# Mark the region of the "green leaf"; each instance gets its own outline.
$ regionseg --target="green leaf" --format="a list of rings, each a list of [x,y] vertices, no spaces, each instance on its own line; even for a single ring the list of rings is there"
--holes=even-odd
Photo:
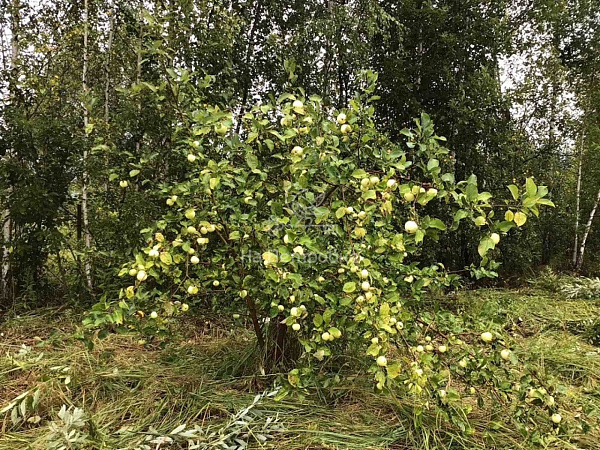
[[[397,377],[401,374],[401,367],[399,363],[397,362],[393,362],[387,365],[387,373],[388,377],[393,379]]]
[[[515,213],[514,220],[514,221],[518,227],[519,227],[525,224],[527,220],[527,216],[523,213],[519,211],[520,212]]]
[[[346,293],[351,293],[355,291],[356,289],[356,284],[353,282],[346,282],[343,287],[343,291]]]
[[[487,202],[492,196],[492,194],[488,192],[483,192],[478,195],[477,200],[481,202]]]
[[[114,323],[119,324],[123,324],[123,311],[120,309],[116,309],[113,314],[113,319]]]
[[[379,355],[380,347],[378,344],[372,343],[368,348],[366,353],[369,356],[377,357]]]
[[[514,223],[511,221],[502,221],[497,225],[497,229],[502,232],[506,232],[510,230],[510,229],[514,227]]]
[[[314,325],[318,328],[319,327],[323,324],[323,319],[322,315],[317,313],[314,317],[313,320]]]
[[[262,255],[263,260],[265,263],[266,264],[273,264],[277,263],[278,259],[278,256],[275,254],[271,252],[264,252]]]
[[[383,303],[380,307],[379,315],[383,318],[385,319],[389,317],[390,315],[390,308],[389,303],[385,302],[387,303]]]
[[[173,262],[171,254],[166,252],[162,252],[164,253],[160,253],[160,257],[159,257],[161,262],[166,265],[171,265]]]
[[[508,186],[508,188],[511,193],[514,200],[518,200],[519,196],[519,191],[517,186],[512,184]]]
[[[39,388],[34,394],[32,402],[32,408],[35,410],[40,400],[41,391]]]
[[[455,179],[454,174],[450,173],[446,173],[441,176],[442,181],[450,183],[454,183]]]
[[[339,301],[340,306],[348,306],[353,303],[353,298],[349,297],[344,297]]]
[[[496,246],[490,237],[485,237],[485,238],[481,240],[478,247],[478,251],[479,255],[483,258],[491,248],[492,249]]]
[[[555,207],[554,203],[550,200],[542,198],[541,198],[537,200],[537,204],[550,206],[551,207]]]
[[[250,169],[257,169],[259,164],[258,159],[255,155],[251,153],[247,153],[246,156],[246,162]]]
[[[342,334],[340,330],[337,328],[333,327],[328,330],[328,331],[334,338],[338,339],[340,338]]]
[[[370,190],[368,191],[363,193],[362,198],[365,200],[369,200],[376,199],[376,191],[374,190]]]
[[[346,213],[346,209],[345,207],[341,207],[337,209],[335,214],[338,219],[342,218]]]
[[[316,219],[316,224],[319,224],[328,218],[330,211],[327,207],[319,207],[314,209],[314,211]]]
[[[254,131],[250,133],[249,134],[247,140],[246,138],[246,143],[250,143],[257,139],[258,135],[258,132]]]
[[[279,260],[284,263],[289,263],[292,259],[292,257],[290,252],[286,246],[279,246],[278,248],[279,256]]]
[[[537,187],[535,183],[532,178],[527,178],[526,181],[526,190],[527,194],[529,197],[533,197],[537,195]]]
[[[134,177],[138,175],[140,172],[140,170],[134,169],[130,171],[129,174],[130,177]]]
[[[467,199],[469,202],[473,202],[477,201],[479,195],[477,185],[473,183],[470,183],[467,185],[466,192]]]
[[[368,174],[365,170],[361,169],[357,169],[352,173],[352,177],[359,179],[360,179],[364,178],[368,176]]]
[[[458,222],[463,219],[468,217],[468,215],[469,215],[467,211],[462,209],[455,212],[453,220],[456,222]]]
[[[314,299],[318,304],[323,305],[325,304],[325,299],[319,295],[317,294],[315,294],[314,297]]]
[[[429,221],[429,227],[431,228],[435,228],[443,231],[444,229],[445,231],[446,227],[443,221],[439,219],[435,218]]]
[[[430,171],[439,167],[439,160],[438,160],[434,158],[432,159],[430,159],[427,164],[427,170]]]
[[[425,236],[425,232],[423,230],[419,229],[415,234],[415,243],[419,243],[422,242]]]
[[[289,93],[284,93],[279,96],[277,100],[277,103],[281,103],[287,99],[294,100],[296,99],[295,96]],[[287,64],[287,61],[286,62]]]

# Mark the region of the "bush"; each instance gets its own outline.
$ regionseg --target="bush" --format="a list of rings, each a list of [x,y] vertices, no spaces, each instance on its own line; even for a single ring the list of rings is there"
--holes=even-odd
[[[566,297],[571,299],[580,298],[588,299],[600,297],[600,278],[587,278],[583,277],[575,278],[571,277],[564,281],[560,289],[560,290]]]
[[[375,74],[363,73],[364,89],[349,102],[348,108],[337,111],[325,106],[319,96],[307,97],[302,90],[256,106],[234,125],[232,114],[218,106],[206,105],[185,74],[172,74],[181,113],[173,135],[181,150],[173,159],[189,161],[185,180],[162,188],[167,210],[154,227],[142,230],[148,244],[119,274],[132,280],[116,302],[104,301],[95,306],[86,322],[92,328],[136,329],[150,340],[168,336],[171,326],[190,306],[211,307],[220,312],[233,314],[234,320],[249,318],[265,358],[264,371],[286,364],[292,364],[282,396],[291,389],[303,389],[329,378],[326,365],[346,354],[366,357],[377,389],[396,389],[414,397],[418,409],[435,405],[464,430],[470,429],[464,413],[472,407],[462,399],[493,388],[502,399],[518,398],[513,412],[524,434],[531,434],[530,421],[538,421],[536,405],[551,413],[557,413],[552,390],[522,369],[499,329],[424,304],[425,293],[457,285],[460,277],[440,264],[420,264],[423,242],[433,242],[465,225],[479,230],[481,263],[465,270],[476,278],[496,276],[497,263],[492,259],[503,234],[524,224],[540,205],[551,205],[545,188],[528,179],[522,189],[511,184],[508,199],[493,202],[490,192],[479,192],[476,177],[455,181],[451,156],[426,113],[416,120],[414,130],[403,129],[400,144],[377,131],[374,121]],[[285,356],[291,340],[298,342],[300,351],[291,360]],[[274,323],[275,333],[267,332],[262,323]],[[547,413],[539,422],[549,424]],[[444,216],[430,215],[434,208]]]

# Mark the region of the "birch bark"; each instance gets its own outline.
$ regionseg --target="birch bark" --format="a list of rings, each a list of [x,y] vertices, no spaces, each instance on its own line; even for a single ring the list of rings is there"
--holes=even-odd
[[[84,268],[87,287],[91,291],[93,287],[90,258],[91,240],[91,235],[89,229],[89,215],[88,190],[89,174],[87,168],[88,159],[87,136],[85,145],[84,143],[83,156],[82,196],[82,209],[83,223],[84,243],[86,252]],[[87,106],[87,101],[88,87],[87,82],[88,60],[89,21],[89,9],[88,0],[84,0],[84,32],[83,55],[82,85],[84,97],[84,132],[86,136],[88,132],[89,118],[89,112]]]
[[[1,273],[2,295],[7,298],[9,297],[10,283],[9,279],[10,275],[10,247],[12,224],[10,212],[10,208],[7,204],[2,214],[2,233],[4,245],[2,249],[2,268]],[[11,31],[11,55],[9,67],[9,73],[16,67],[18,61],[19,53],[20,19],[20,0],[12,0],[11,19],[12,24]],[[12,191],[9,185],[6,194],[7,203]],[[8,92],[12,94],[12,75],[11,73]],[[13,156],[10,150],[7,155],[9,159]]]
[[[581,182],[582,176],[583,154],[583,137],[582,135],[580,146],[577,181],[576,194],[575,224],[574,235],[574,243],[572,261],[573,267],[577,267],[578,253],[578,237],[579,231],[580,209]]]
[[[582,267],[585,250],[586,244],[587,239],[591,229],[592,223],[600,201],[600,189],[599,189],[595,200],[593,208],[588,219],[582,239],[578,257],[576,268],[578,272]]]

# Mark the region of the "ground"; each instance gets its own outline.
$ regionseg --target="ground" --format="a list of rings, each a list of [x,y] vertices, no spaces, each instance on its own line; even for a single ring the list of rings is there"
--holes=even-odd
[[[115,335],[97,343],[90,352],[75,336],[82,316],[69,307],[40,310],[10,318],[0,326],[0,409],[0,450],[60,448],[61,432],[74,442],[69,448],[102,449],[186,448],[186,433],[190,432],[203,442],[236,444],[236,439],[256,448],[301,449],[424,449],[531,448],[509,427],[498,427],[493,431],[484,431],[493,419],[488,408],[474,410],[471,416],[477,430],[472,436],[465,436],[439,418],[424,415],[425,427],[415,429],[410,402],[389,394],[377,394],[366,377],[345,380],[337,387],[324,393],[318,391],[301,398],[289,396],[279,402],[271,397],[270,378],[245,375],[240,371],[252,334],[236,330],[222,320],[194,320],[182,328],[187,332],[165,349],[140,346],[135,336]],[[570,442],[558,435],[552,448],[600,448],[600,386],[600,348],[592,345],[600,334],[600,300],[567,300],[558,294],[534,289],[468,291],[451,300],[454,308],[467,309],[491,321],[503,322],[514,337],[518,358],[530,361],[539,371],[567,386],[567,408],[563,413],[566,421],[581,413],[590,420],[591,431],[571,437]],[[83,408],[81,422],[71,415],[59,420],[58,413],[62,405]],[[502,424],[502,417],[493,416],[494,423]],[[197,448],[227,448],[214,446],[201,446]]]

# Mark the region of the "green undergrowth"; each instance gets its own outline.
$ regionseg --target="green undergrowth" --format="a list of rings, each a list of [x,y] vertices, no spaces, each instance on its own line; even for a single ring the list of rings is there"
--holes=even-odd
[[[242,370],[252,365],[252,333],[231,326],[225,319],[191,319],[181,329],[185,331],[164,349],[139,345],[136,336],[114,335],[96,343],[91,352],[75,337],[81,320],[80,314],[67,308],[41,310],[7,319],[0,327],[0,409],[6,409],[0,417],[0,450],[60,448],[60,442],[74,441],[64,448],[103,449],[187,448],[185,433],[192,430],[203,448],[218,448],[217,443],[247,442],[250,448],[307,449],[446,449],[530,448],[510,426],[486,432],[492,417],[488,404],[482,409],[475,408],[471,416],[476,433],[466,436],[440,418],[423,413],[424,426],[415,427],[412,405],[409,400],[375,392],[368,376],[349,376],[340,371],[341,383],[327,391],[316,391],[301,398],[291,395],[277,402],[273,397],[275,376],[251,375],[252,370]],[[600,316],[600,302],[589,300],[567,300],[559,295],[537,290],[479,290],[466,292],[447,300],[449,307],[470,312],[492,322],[502,323],[513,339],[514,350],[522,361],[527,361],[537,372],[566,386],[567,410],[563,414],[566,420],[582,413],[594,425],[589,433],[571,437],[569,442],[558,436],[553,448],[598,448],[600,440],[597,421],[600,416],[600,348],[594,346],[597,320]],[[73,416],[74,408],[80,408],[81,420]],[[58,414],[64,404],[71,415]]]

